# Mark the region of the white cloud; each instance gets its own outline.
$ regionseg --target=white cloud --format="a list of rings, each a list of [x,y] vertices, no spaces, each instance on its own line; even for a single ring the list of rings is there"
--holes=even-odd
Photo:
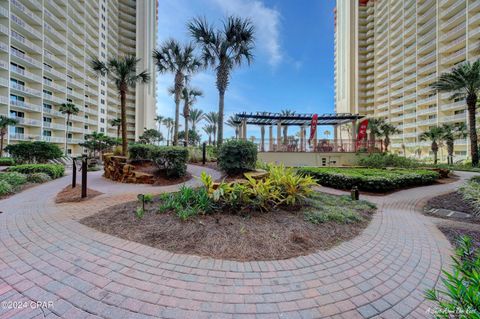
[[[281,16],[279,11],[273,8],[267,7],[263,2],[256,0],[211,0],[216,4],[227,14],[239,15],[240,16],[250,18],[255,27],[256,46],[263,51],[269,56],[269,63],[273,66],[277,65],[283,60],[283,55],[280,40],[280,24]]]

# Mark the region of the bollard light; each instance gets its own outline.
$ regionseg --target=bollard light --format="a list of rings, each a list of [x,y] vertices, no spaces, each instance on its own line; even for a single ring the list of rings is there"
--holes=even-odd
[[[358,186],[353,186],[351,190],[351,196],[352,200],[359,200],[359,191],[357,187]]]

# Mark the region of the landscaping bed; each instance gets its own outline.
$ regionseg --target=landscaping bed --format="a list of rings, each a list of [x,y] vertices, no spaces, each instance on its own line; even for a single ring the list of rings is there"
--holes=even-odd
[[[90,199],[102,194],[101,192],[87,188],[87,197],[83,198],[81,196],[81,189],[82,189],[81,185],[77,185],[74,189],[70,185],[66,187],[63,190],[58,193],[55,199],[55,203],[79,202],[82,201]]]
[[[480,231],[471,229],[461,228],[446,225],[444,226],[440,226],[438,227],[447,238],[454,247],[458,247],[459,239],[463,236],[469,236],[472,240],[473,245],[477,248],[480,249]]]
[[[417,169],[385,169],[363,168],[341,168],[319,167],[303,167],[298,169],[300,174],[312,176],[321,185],[338,189],[349,190],[355,186],[362,191],[378,193],[384,193],[406,188],[433,184],[440,178],[440,174],[436,171]]]
[[[319,193],[313,193],[307,204],[298,210],[290,210],[279,208],[269,212],[253,211],[243,211],[239,213],[232,210],[192,216],[184,221],[172,209],[161,213],[158,208],[165,203],[165,197],[157,197],[145,205],[144,217],[139,218],[135,212],[139,205],[137,201],[111,207],[94,215],[84,218],[80,222],[97,230],[132,241],[177,253],[191,254],[216,258],[242,261],[284,259],[309,254],[318,250],[328,249],[343,241],[351,239],[359,234],[368,225],[375,207],[365,201],[352,201],[346,196],[341,197]]]

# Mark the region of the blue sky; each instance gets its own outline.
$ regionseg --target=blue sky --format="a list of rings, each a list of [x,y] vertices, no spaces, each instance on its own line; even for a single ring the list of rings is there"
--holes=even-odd
[[[269,111],[273,112],[288,108],[300,113],[322,113],[333,112],[334,98],[334,21],[333,11],[336,0],[159,0],[159,21],[157,46],[170,36],[184,43],[191,40],[186,30],[186,23],[194,16],[205,16],[209,21],[219,25],[224,16],[232,14],[250,18],[256,29],[255,61],[250,67],[246,65],[234,70],[225,100],[225,116],[242,111]],[[192,85],[204,91],[204,97],[200,98],[195,106],[205,111],[218,111],[218,93],[215,86],[215,74],[210,70],[205,70],[195,75],[192,80]],[[174,102],[167,90],[173,83],[173,76],[169,74],[157,75],[157,113],[166,116],[174,117]],[[248,127],[248,136],[259,135],[259,128]],[[234,135],[234,130],[225,125],[225,137]],[[328,128],[319,128],[321,132]]]

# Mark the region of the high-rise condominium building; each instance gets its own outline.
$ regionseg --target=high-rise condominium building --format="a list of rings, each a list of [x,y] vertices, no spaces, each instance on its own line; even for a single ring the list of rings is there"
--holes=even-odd
[[[138,84],[127,93],[127,122],[128,138],[132,140],[142,134],[144,128],[154,128],[155,106],[155,70],[151,53],[155,46],[156,32],[157,0],[2,0],[0,4],[0,113],[18,119],[18,125],[9,128],[8,143],[20,141],[41,140],[63,145],[66,137],[66,125],[68,125],[68,152],[73,155],[81,155],[82,149],[78,144],[84,141],[85,135],[95,131],[116,137],[117,128],[111,126],[110,121],[120,117],[119,95],[114,84],[105,77],[98,76],[91,70],[90,63],[93,56],[105,61],[110,57],[133,55],[140,59],[138,71],[148,70],[153,78],[149,84]],[[59,105],[67,102],[75,104],[81,111],[72,117],[66,124],[66,116],[59,112]]]
[[[419,140],[419,135],[430,127],[450,123],[466,122],[466,106],[463,100],[449,100],[450,94],[442,93],[438,94],[429,87],[442,73],[450,70],[457,64],[467,60],[472,61],[480,57],[480,0],[338,0],[336,9],[335,44],[336,112],[358,113],[372,117],[385,118],[402,132],[392,137],[392,150],[399,153],[428,155],[430,142]],[[463,158],[469,154],[469,139],[456,140],[455,154],[457,159]],[[341,133],[337,129],[337,134],[346,134],[346,127]]]

